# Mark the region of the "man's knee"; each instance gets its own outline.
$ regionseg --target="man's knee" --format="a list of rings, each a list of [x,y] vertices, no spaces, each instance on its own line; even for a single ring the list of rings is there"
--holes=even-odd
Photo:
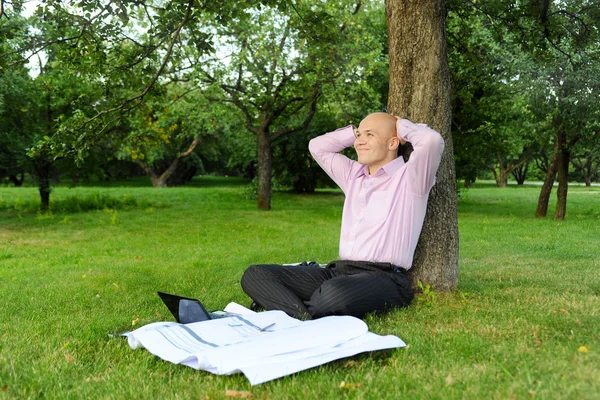
[[[313,295],[307,305],[312,318],[318,318],[331,315],[348,315],[347,303],[348,297],[347,289],[344,286],[343,281],[345,277],[338,278],[325,281]]]
[[[242,288],[246,293],[250,295],[254,290],[256,281],[262,277],[263,277],[265,272],[261,265],[250,265],[244,272],[240,282]]]

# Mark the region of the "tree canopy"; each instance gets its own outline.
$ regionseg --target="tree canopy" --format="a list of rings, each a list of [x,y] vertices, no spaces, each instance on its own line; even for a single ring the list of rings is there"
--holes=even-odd
[[[48,0],[26,13],[22,1],[3,2],[0,24],[0,175],[19,185],[28,172],[37,179],[44,204],[48,199],[51,179],[70,171],[74,181],[86,174],[110,178],[109,169],[121,164],[135,173],[145,172],[156,187],[183,184],[196,173],[216,172],[242,174],[257,181],[259,208],[269,208],[272,180],[308,192],[328,182],[305,150],[310,137],[349,123],[358,123],[367,113],[386,109],[388,98],[388,38],[384,6],[380,1],[346,1],[326,2],[265,0],[257,2],[206,1],[112,1],[82,0],[75,2]],[[559,206],[554,217],[564,218],[569,169],[589,184],[598,174],[595,144],[598,140],[598,74],[600,4],[591,0],[540,1],[536,0],[469,2],[447,0],[446,32],[452,89],[452,126],[457,177],[469,183],[480,177],[494,177],[500,187],[513,175],[522,184],[530,173],[547,180],[540,196],[538,215],[545,215],[552,182],[559,176]]]

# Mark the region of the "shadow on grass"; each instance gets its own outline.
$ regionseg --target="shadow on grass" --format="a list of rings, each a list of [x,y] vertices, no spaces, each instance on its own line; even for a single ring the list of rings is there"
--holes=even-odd
[[[220,176],[195,176],[191,181],[184,185],[184,187],[241,187],[249,184],[250,180],[245,178],[240,177]]]
[[[250,182],[248,179],[240,177],[218,176],[207,176],[195,176],[191,181],[179,187],[238,187],[246,185]],[[85,182],[81,182],[76,186],[81,187],[110,187],[114,188],[123,187],[128,187],[132,188],[141,187],[152,187],[151,181],[146,175],[134,178],[119,180]],[[54,187],[73,187],[73,185],[66,182],[55,184]]]

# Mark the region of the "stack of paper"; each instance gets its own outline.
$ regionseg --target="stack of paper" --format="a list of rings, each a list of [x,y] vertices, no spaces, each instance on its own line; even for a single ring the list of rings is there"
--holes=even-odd
[[[236,316],[188,324],[181,324],[173,322],[160,322],[147,325],[127,334],[129,345],[134,349],[142,347],[164,360],[217,374],[230,374],[241,372],[247,377],[252,385],[258,384],[342,358],[363,352],[406,346],[402,340],[393,335],[381,336],[368,332],[368,327],[362,320],[349,316],[333,316],[307,321],[299,321],[280,311],[254,312],[231,302],[224,310]]]

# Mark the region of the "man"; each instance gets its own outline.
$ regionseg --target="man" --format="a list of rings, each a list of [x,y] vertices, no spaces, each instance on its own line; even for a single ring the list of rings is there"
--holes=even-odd
[[[325,269],[312,265],[297,266],[253,265],[246,270],[241,281],[242,288],[259,305],[268,310],[279,309],[294,317],[308,319],[331,315],[352,315],[360,318],[370,312],[408,306],[414,296],[411,283],[406,274],[412,263],[414,253],[424,220],[429,192],[434,183],[444,146],[442,135],[423,124],[415,124],[405,119],[399,119],[387,113],[372,113],[362,120],[358,128],[348,126],[312,139],[308,147],[314,158],[345,194],[339,252],[341,260],[330,262]],[[398,146],[410,141],[414,149],[407,163],[397,155]],[[358,162],[351,160],[338,152],[353,145],[357,153]]]

